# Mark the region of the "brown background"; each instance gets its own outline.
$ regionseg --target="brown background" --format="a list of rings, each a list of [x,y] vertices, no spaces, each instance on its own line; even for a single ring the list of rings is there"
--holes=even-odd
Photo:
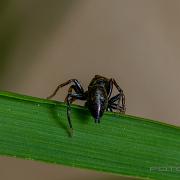
[[[7,90],[39,97],[47,97],[58,84],[72,78],[78,78],[86,88],[91,79],[96,73],[108,77],[114,77],[124,90],[127,98],[127,114],[130,114],[155,119],[173,124],[179,125],[180,85],[179,81],[180,73],[179,69],[180,65],[180,23],[179,19],[180,15],[180,0],[65,0],[18,0],[14,1],[0,1],[0,69],[1,73],[0,80],[0,86],[1,90]],[[73,179],[86,178],[93,179],[120,179],[120,178],[104,174],[58,166],[22,160],[18,160],[9,158],[0,158],[0,173],[1,179],[36,180],[42,179],[46,180]],[[63,100],[66,93],[66,87],[58,95],[56,99]]]

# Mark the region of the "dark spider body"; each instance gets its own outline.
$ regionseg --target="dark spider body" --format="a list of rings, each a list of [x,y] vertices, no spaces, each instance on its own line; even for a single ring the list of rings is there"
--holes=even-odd
[[[100,123],[100,119],[102,116],[105,110],[107,109],[108,105],[108,95],[110,91],[109,84],[109,80],[103,77],[95,76],[90,83],[88,87],[87,96],[87,102],[86,104],[89,110],[94,118],[96,123]]]
[[[74,79],[70,79],[70,80],[64,83],[59,85],[55,90],[52,95],[47,98],[49,99],[56,95],[57,91],[62,87],[71,83],[73,83],[70,87],[68,91],[68,95],[66,96],[65,101],[67,104],[67,115],[70,128],[72,129],[72,125],[70,117],[71,106],[70,106],[72,102],[78,99],[79,100],[86,100],[85,104],[88,108],[95,120],[95,123],[100,123],[100,120],[103,115],[104,111],[110,111],[117,110],[121,112],[121,113],[125,113],[125,96],[122,89],[119,86],[114,79],[108,79],[102,76],[96,75],[91,81],[88,87],[88,91],[84,91],[84,90],[78,80]],[[113,85],[117,88],[118,92],[118,94],[112,97],[111,97],[113,86]],[[72,92],[74,89],[74,93]]]

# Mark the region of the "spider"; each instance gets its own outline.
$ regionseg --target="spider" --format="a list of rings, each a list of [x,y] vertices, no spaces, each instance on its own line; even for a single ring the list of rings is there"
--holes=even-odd
[[[103,115],[104,111],[110,111],[117,110],[121,113],[125,113],[126,108],[125,105],[125,96],[122,89],[119,86],[113,78],[108,79],[108,78],[99,75],[95,75],[93,79],[91,81],[88,87],[88,91],[85,91],[77,79],[71,79],[57,86],[56,90],[46,99],[50,99],[55,96],[59,89],[67,85],[72,83],[72,84],[69,88],[68,93],[65,99],[65,101],[67,104],[67,117],[70,129],[73,130],[73,129],[70,116],[71,108],[71,103],[72,103],[76,100],[82,100],[86,101],[85,106],[87,106],[91,114],[94,118],[95,119],[95,123],[100,123],[100,120]],[[113,86],[113,85],[117,88],[118,92],[118,94],[112,97],[111,97]]]

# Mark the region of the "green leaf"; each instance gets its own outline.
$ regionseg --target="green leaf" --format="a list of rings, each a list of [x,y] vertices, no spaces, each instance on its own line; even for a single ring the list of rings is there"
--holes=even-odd
[[[2,155],[19,157],[29,159],[66,165],[76,167],[92,169],[121,175],[162,180],[180,180],[180,128],[174,126],[142,118],[126,115],[121,115],[117,113],[105,113],[100,124],[95,124],[93,119],[87,109],[83,107],[75,105],[72,106],[72,121],[74,129],[73,137],[69,137],[68,130],[68,126],[66,112],[66,105],[60,102],[42,99],[6,92],[0,92],[0,154]]]

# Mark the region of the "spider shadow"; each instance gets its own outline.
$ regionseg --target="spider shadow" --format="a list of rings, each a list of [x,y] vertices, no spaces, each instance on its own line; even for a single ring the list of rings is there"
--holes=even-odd
[[[64,130],[66,131],[69,136],[71,136],[71,133],[68,128],[68,124],[65,124],[65,122],[60,120],[62,119],[59,115],[59,111],[60,107],[57,105],[52,105],[49,107],[50,113],[52,116],[52,117],[58,126],[59,126]]]
[[[63,120],[61,120],[62,118],[61,119],[61,114],[67,114],[67,109],[65,109],[65,112],[58,113],[60,112],[60,108],[58,104],[53,104],[55,105],[51,105],[49,108],[50,113],[52,117],[58,126],[62,128],[62,129],[66,131],[70,138],[71,136],[72,138],[72,132],[70,128],[67,127],[69,127],[68,120],[66,121],[67,123]],[[73,124],[73,119],[74,119],[79,123],[77,124],[83,125],[81,124],[87,125],[90,120],[91,120],[91,116],[86,106],[84,110],[81,105],[79,108],[75,107],[73,108],[72,106],[71,115],[72,126]]]
[[[71,114],[73,115],[74,119],[76,119],[80,124],[84,123],[82,124],[89,124],[87,123],[91,120],[91,116],[86,106],[85,105],[85,110],[83,105],[82,108],[80,105],[80,108],[76,108],[76,110],[72,109],[72,113]]]

